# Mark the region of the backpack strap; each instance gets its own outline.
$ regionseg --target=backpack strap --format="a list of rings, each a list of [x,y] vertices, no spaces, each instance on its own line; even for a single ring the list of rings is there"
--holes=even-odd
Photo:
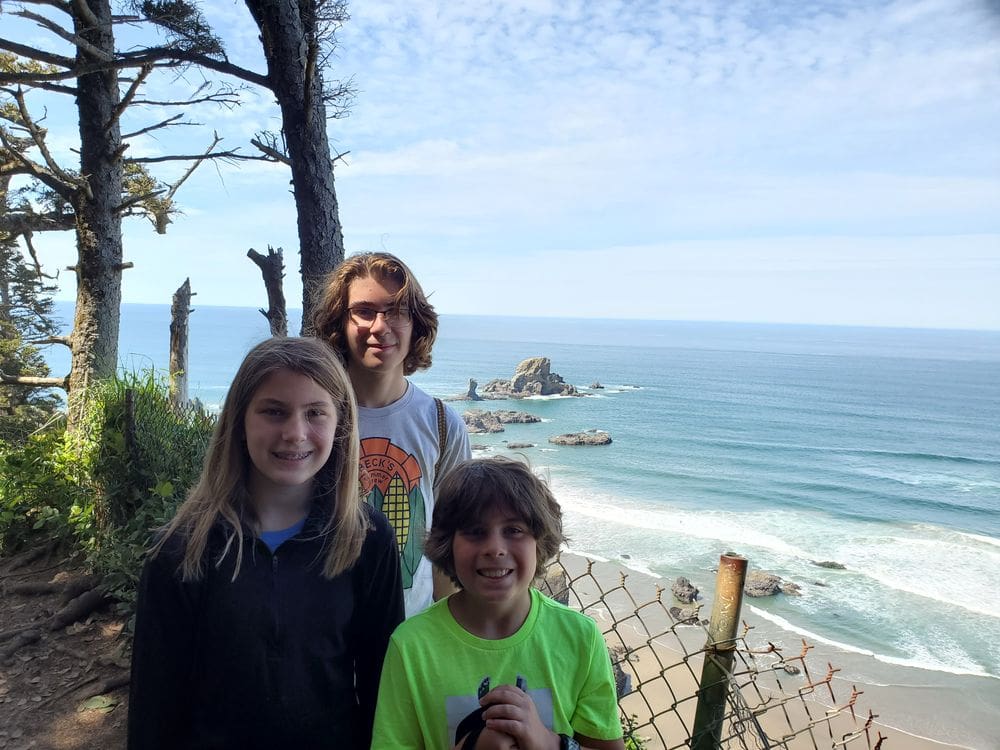
[[[440,468],[447,441],[447,425],[444,404],[440,398],[434,397],[436,407],[437,417],[438,439],[438,458],[435,464],[435,476],[434,481],[436,484],[439,478]]]

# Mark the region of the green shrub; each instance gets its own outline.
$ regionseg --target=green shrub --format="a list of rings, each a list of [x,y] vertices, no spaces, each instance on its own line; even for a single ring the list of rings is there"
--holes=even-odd
[[[152,372],[127,373],[92,386],[84,395],[85,408],[78,429],[70,435],[61,425],[32,435],[20,446],[0,442],[0,552],[6,553],[43,538],[69,543],[84,553],[126,614],[132,611],[142,558],[154,530],[166,523],[197,479],[215,420],[197,407],[177,411],[169,401],[167,384]]]
[[[81,462],[86,465],[93,491],[92,536],[83,539],[94,566],[103,576],[106,584],[127,610],[131,609],[143,553],[149,544],[153,531],[168,521],[199,476],[205,451],[214,425],[214,418],[196,406],[178,411],[169,400],[167,383],[151,372],[122,374],[115,379],[101,382],[87,393],[86,408],[76,439]]]
[[[625,750],[645,750],[648,743],[648,739],[637,734],[637,725],[638,721],[635,715],[623,716],[621,721],[624,739]]]
[[[0,552],[6,554],[17,550],[38,538],[70,543],[82,529],[86,534],[87,518],[91,516],[92,496],[87,490],[87,478],[74,452],[67,447],[64,426],[59,424],[49,429],[29,435],[21,444],[0,443]]]

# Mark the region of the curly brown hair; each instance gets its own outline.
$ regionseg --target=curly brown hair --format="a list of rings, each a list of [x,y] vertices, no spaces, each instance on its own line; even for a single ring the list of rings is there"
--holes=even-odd
[[[500,508],[525,522],[536,542],[538,559],[534,578],[540,578],[564,541],[561,507],[546,483],[523,462],[499,456],[495,458],[466,460],[450,471],[437,488],[431,528],[425,543],[424,555],[461,588],[461,583],[456,576],[453,551],[453,540],[456,532],[476,525],[492,510]]]
[[[380,282],[393,281],[401,287],[394,300],[395,307],[407,307],[411,314],[413,329],[409,350],[404,361],[404,375],[410,375],[431,366],[431,352],[438,330],[438,316],[410,269],[397,257],[385,252],[368,252],[349,257],[324,279],[322,291],[313,319],[314,334],[326,340],[338,353],[344,363],[348,363],[349,353],[345,328],[348,318],[348,301],[350,284],[357,279],[372,278]]]

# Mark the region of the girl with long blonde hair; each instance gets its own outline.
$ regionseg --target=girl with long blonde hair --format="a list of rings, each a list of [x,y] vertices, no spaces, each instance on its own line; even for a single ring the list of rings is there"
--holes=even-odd
[[[333,350],[319,339],[273,338],[254,346],[241,364],[225,400],[196,486],[153,546],[140,582],[133,656],[128,735],[128,748],[368,748],[380,670],[389,636],[403,616],[399,561],[394,535],[384,516],[362,502],[359,489],[357,411],[350,383]]]

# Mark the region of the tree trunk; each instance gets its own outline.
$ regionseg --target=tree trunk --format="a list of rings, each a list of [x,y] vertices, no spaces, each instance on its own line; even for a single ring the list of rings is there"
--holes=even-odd
[[[268,321],[272,336],[282,337],[287,336],[287,321],[286,304],[283,289],[283,276],[284,267],[282,257],[282,248],[275,249],[268,245],[268,252],[266,256],[250,248],[247,255],[258,266],[261,271],[267,294],[269,306],[267,310],[259,309]]]
[[[244,0],[261,31],[270,87],[278,101],[282,116],[283,130],[290,160],[297,215],[303,289],[303,335],[310,333],[313,310],[318,301],[323,277],[344,259],[343,238],[334,183],[333,167],[326,128],[326,110],[323,98],[323,82],[318,60],[319,44],[316,38],[315,9],[323,0]]]
[[[78,190],[74,201],[78,262],[76,266],[77,294],[72,342],[68,426],[71,430],[81,417],[86,386],[95,380],[113,376],[116,370],[121,298],[121,277],[123,253],[119,208],[122,198],[122,144],[116,107],[120,97],[116,69],[81,75],[77,80],[77,98],[79,117],[81,174],[87,178],[87,189]],[[71,5],[76,33],[92,45],[111,56],[114,52],[110,0],[79,0]],[[78,49],[77,60],[82,65],[94,61],[87,53]],[[94,18],[86,18],[88,8]]]
[[[192,294],[189,277],[173,296],[171,311],[169,358],[170,399],[175,408],[184,410],[188,405],[188,321]]]

